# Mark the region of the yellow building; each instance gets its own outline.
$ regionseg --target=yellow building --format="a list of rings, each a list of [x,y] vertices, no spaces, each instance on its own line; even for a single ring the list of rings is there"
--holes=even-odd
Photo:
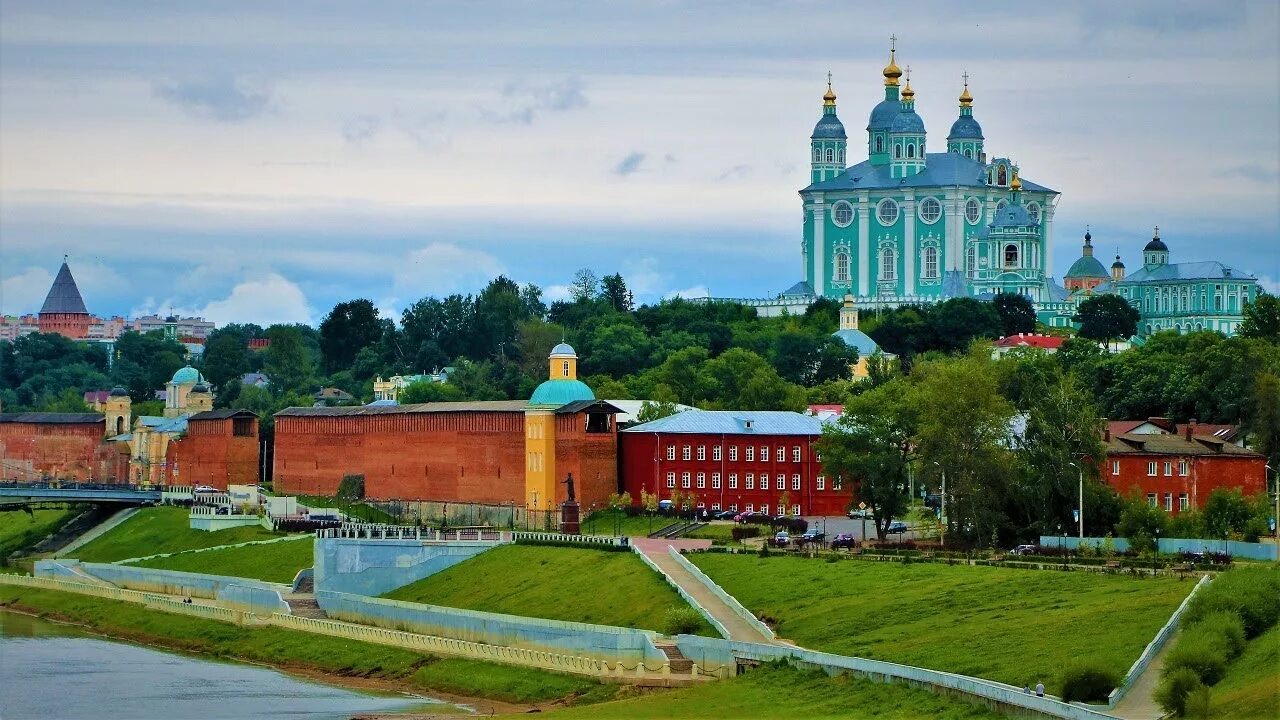
[[[869,360],[874,353],[879,352],[887,359],[896,359],[895,355],[881,351],[877,343],[865,333],[859,329],[858,318],[858,312],[854,304],[854,297],[850,294],[845,294],[839,314],[839,329],[833,334],[848,346],[858,350],[858,360],[850,367],[853,380],[861,380],[869,377],[868,366]]]
[[[189,365],[178,370],[166,386],[164,417],[174,418],[212,409],[213,395],[206,379],[194,368]]]
[[[556,410],[576,401],[595,401],[595,395],[588,385],[578,380],[576,370],[577,356],[573,348],[564,342],[553,347],[549,356],[549,379],[536,388],[525,410],[526,471],[525,476],[525,502],[527,508],[546,510],[556,506],[557,491],[560,481],[556,468]]]

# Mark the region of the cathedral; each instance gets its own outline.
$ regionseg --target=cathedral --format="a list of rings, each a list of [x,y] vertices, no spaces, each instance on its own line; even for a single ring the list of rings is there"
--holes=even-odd
[[[800,192],[804,210],[802,252],[804,280],[785,293],[790,296],[854,297],[859,308],[933,302],[951,297],[991,295],[1002,292],[1023,294],[1039,305],[1064,300],[1066,292],[1050,280],[1054,208],[1059,192],[1021,177],[1020,168],[1007,157],[988,154],[982,129],[973,111],[974,100],[966,78],[958,100],[958,113],[944,144],[929,145],[925,125],[915,109],[915,94],[909,76],[896,64],[896,48],[891,46],[888,65],[883,69],[884,97],[871,111],[866,126],[866,158],[849,166],[847,132],[837,113],[836,96],[829,79],[820,117],[811,136],[811,184]]]

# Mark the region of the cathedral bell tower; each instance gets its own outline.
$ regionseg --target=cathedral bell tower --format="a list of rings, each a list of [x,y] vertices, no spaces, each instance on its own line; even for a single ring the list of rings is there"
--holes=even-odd
[[[832,88],[831,73],[828,73],[828,88],[823,97],[822,115],[815,127],[811,139],[811,181],[816,183],[836,177],[845,169],[847,139],[846,132],[836,113],[836,96]]]

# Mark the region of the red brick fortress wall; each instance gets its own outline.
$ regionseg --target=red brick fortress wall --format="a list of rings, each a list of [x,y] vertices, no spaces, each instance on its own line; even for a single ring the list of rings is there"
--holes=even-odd
[[[225,491],[229,484],[254,485],[260,483],[260,444],[257,432],[258,420],[252,417],[252,435],[237,435],[233,432],[234,420],[230,418],[216,419],[189,419],[186,437],[169,443],[168,456],[170,483],[186,485],[208,485]]]
[[[0,480],[39,481],[45,478],[103,482],[123,482],[127,477],[127,451],[122,455],[117,447],[104,441],[104,423],[1,422],[0,427]]]
[[[562,482],[569,472],[574,476],[576,499],[585,512],[606,506],[610,495],[620,492],[618,477],[618,436],[615,423],[609,422],[609,432],[586,432],[587,413],[566,413],[555,415],[556,440],[555,463],[558,482]],[[557,504],[567,501],[567,486],[559,484],[556,495]]]

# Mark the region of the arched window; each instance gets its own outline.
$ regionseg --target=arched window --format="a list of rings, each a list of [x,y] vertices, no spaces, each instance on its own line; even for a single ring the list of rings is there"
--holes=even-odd
[[[822,153],[820,148],[815,147],[813,151],[813,162],[820,162],[822,158]]]
[[[124,433],[124,419],[121,415],[116,418],[116,430],[115,434],[119,435]]]
[[[981,216],[981,206],[979,201],[975,198],[971,198],[966,202],[965,213],[966,219],[969,224],[976,224],[979,220]]]
[[[1019,259],[1018,247],[1014,244],[1005,245],[1004,254],[1004,265],[1008,268],[1013,268],[1018,266],[1018,257]]]
[[[1005,165],[1001,164],[998,168],[997,173],[997,185],[1004,186],[1007,184],[1007,170]]]
[[[837,151],[837,162],[843,163],[845,158],[845,150],[842,148]]]
[[[883,152],[883,137],[877,135],[875,138],[875,152],[879,153]]]
[[[834,258],[834,281],[842,283],[849,281],[849,254],[842,252],[837,252]]]
[[[933,224],[940,218],[942,209],[940,203],[936,198],[928,197],[923,200],[919,206],[919,215],[921,220],[928,224]]]
[[[972,152],[969,148],[965,148],[963,151],[963,157],[971,159],[972,157]]]
[[[925,247],[923,254],[924,258],[923,267],[923,277],[929,279],[938,278],[938,252],[937,248],[931,247]]]
[[[896,280],[896,251],[891,247],[884,247],[881,252],[881,263],[880,280]]]
[[[894,154],[895,158],[902,158],[902,148],[901,144],[895,144],[894,150]]]
[[[1007,207],[1008,202],[1002,200],[997,203],[996,208],[996,212],[998,213]]]
[[[570,363],[566,360],[562,362],[562,376],[567,378],[570,374]]]
[[[826,151],[826,162],[830,163],[834,161],[834,150],[829,147]]]
[[[907,158],[914,158],[915,154],[915,146],[912,144],[907,144]]]
[[[970,245],[966,251],[966,269],[971,272],[976,271],[977,267],[977,259],[976,246]]]

